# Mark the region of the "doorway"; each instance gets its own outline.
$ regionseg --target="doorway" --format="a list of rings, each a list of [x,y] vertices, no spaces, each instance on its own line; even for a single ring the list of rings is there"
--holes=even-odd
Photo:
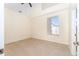
[[[72,55],[79,56],[79,35],[78,37],[79,31],[79,15],[78,17],[79,13],[79,10],[78,12],[79,8],[79,5],[78,4],[74,4],[74,5],[71,10],[71,29],[72,27],[71,32],[71,49],[70,47]]]

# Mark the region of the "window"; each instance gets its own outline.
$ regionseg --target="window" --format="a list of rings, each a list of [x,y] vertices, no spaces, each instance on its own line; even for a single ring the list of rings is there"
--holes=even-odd
[[[58,35],[59,35],[60,30],[59,32],[60,25],[60,21],[59,16],[56,16],[52,17],[48,20],[50,20],[50,30],[51,34]]]

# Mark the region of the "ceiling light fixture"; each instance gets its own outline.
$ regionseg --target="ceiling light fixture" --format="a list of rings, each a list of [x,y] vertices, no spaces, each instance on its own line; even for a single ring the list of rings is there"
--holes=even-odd
[[[22,11],[20,10],[17,12],[22,13]]]
[[[21,5],[24,5],[24,3],[21,3]]]

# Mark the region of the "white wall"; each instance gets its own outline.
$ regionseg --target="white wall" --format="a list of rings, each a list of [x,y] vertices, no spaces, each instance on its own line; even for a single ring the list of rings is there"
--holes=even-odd
[[[30,37],[30,21],[27,16],[22,14],[9,9],[10,8],[5,8],[5,43],[9,43],[17,41],[24,39],[26,39]]]
[[[32,23],[31,21],[32,24],[31,27],[32,25],[32,37],[35,38],[39,39],[46,40],[59,43],[65,44],[69,44],[69,10],[67,7],[67,9],[56,11],[58,12],[53,12],[52,14],[52,12],[47,14],[41,15],[38,16],[31,19]],[[59,16],[61,21],[60,30],[60,35],[58,36],[50,35],[50,33],[48,33],[48,30],[47,25],[48,27],[47,22],[49,17],[54,16],[57,15]],[[49,9],[49,11],[50,11],[50,10]]]
[[[77,38],[78,40],[77,40],[79,44],[79,5],[78,3],[77,5],[77,13],[78,11],[77,16]],[[79,45],[78,48],[77,54],[79,57]]]
[[[0,49],[4,48],[4,11],[3,4],[0,0]]]

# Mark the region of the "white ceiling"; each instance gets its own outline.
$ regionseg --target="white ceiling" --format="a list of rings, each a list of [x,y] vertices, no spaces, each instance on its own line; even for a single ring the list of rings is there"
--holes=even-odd
[[[28,15],[32,12],[33,12],[33,9],[34,11],[37,6],[39,9],[45,9],[52,6],[59,4],[57,3],[31,3],[32,5],[32,7],[29,6],[29,3],[24,3],[22,6],[21,3],[7,3],[6,2],[5,7],[12,9],[10,10],[13,10],[17,12],[22,11],[22,13],[24,13]],[[40,6],[41,6],[41,7],[40,8]]]
[[[24,3],[23,5],[20,3],[6,3],[5,6],[6,7],[17,12],[22,11],[21,13],[24,13],[28,15],[29,14],[30,14],[33,9],[41,3],[31,3],[32,5],[32,7],[30,7],[29,3]]]
[[[32,7],[30,7],[28,3],[24,3],[22,6],[21,3],[7,3],[6,5],[5,3],[5,7],[6,7],[17,12],[22,11],[22,13],[30,14],[28,13],[30,13],[32,8],[34,7],[32,3]]]
[[[50,7],[55,6],[60,3],[42,3],[42,9],[46,9]]]

